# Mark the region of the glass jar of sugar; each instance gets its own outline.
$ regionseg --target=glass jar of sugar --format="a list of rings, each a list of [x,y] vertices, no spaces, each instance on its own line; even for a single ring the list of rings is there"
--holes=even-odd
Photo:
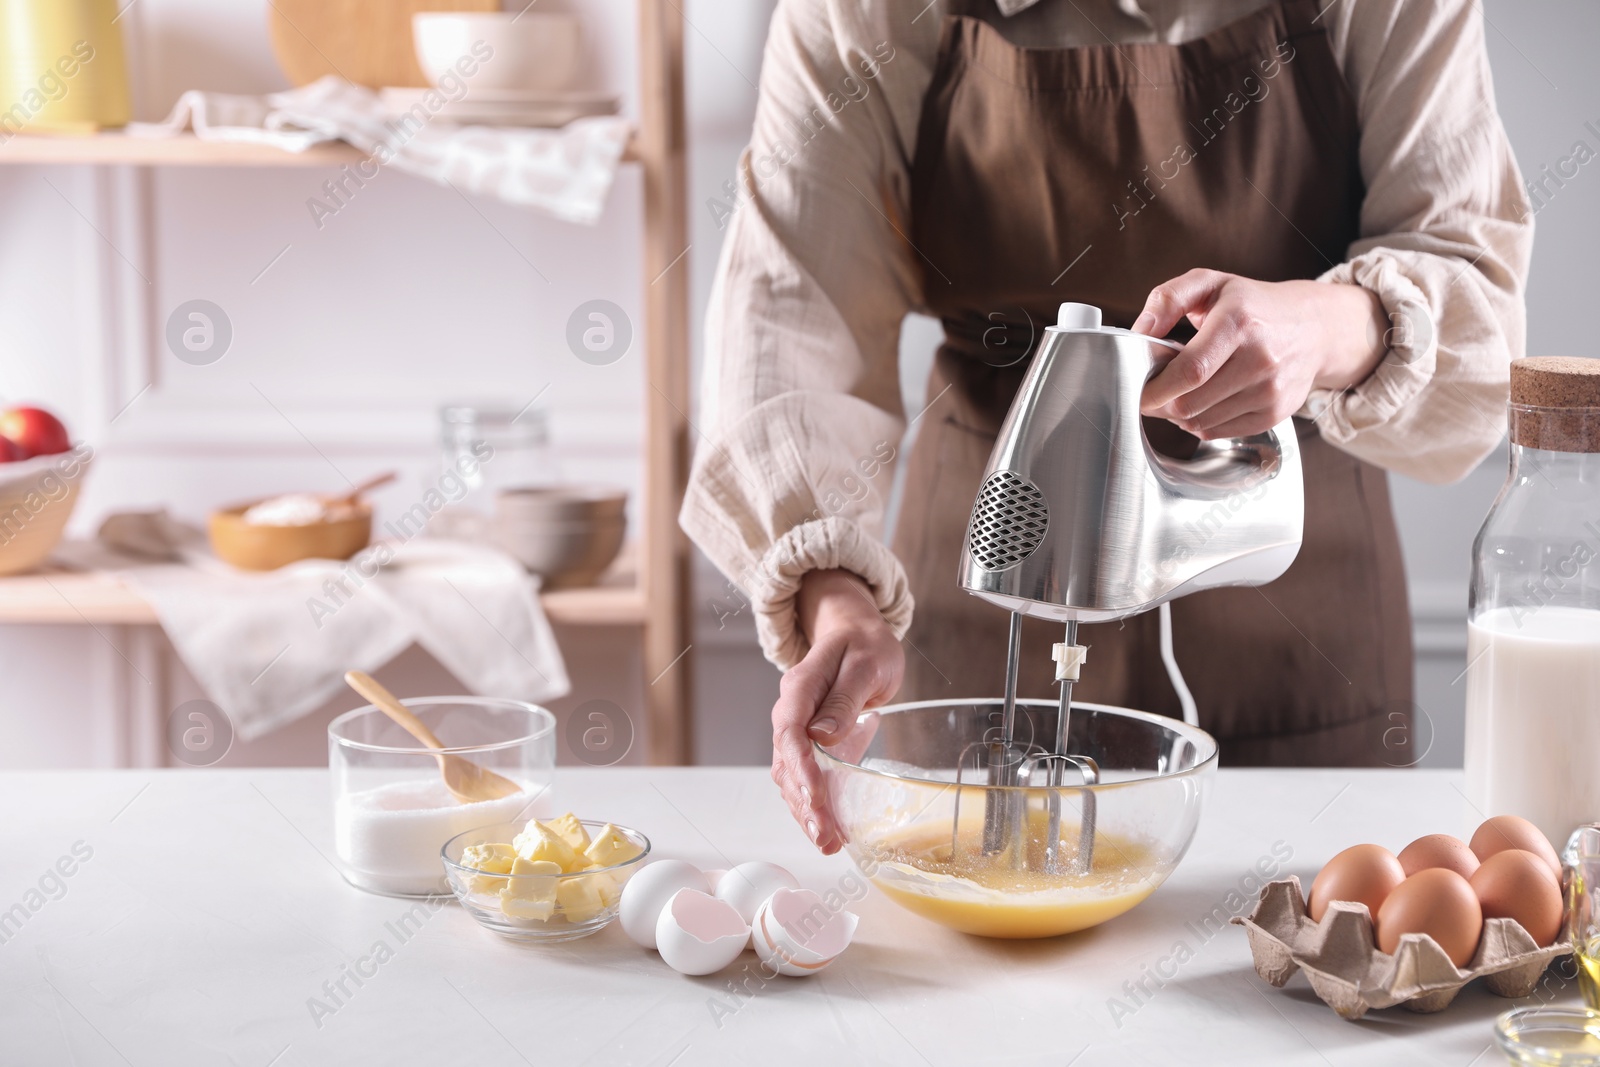
[[[333,789],[336,863],[346,880],[358,888],[386,895],[416,897],[450,893],[441,856],[442,846],[452,837],[477,827],[550,816],[548,792],[555,762],[555,716],[545,708],[522,702],[474,697],[427,697],[402,700],[447,748],[443,749],[523,785],[523,791],[498,800],[462,803],[446,789],[435,754],[370,704],[339,716],[329,726],[329,762]]]
[[[1600,749],[1600,360],[1540,356],[1514,361],[1511,371],[1509,476],[1475,540],[1469,607],[1465,766],[1468,798],[1482,817],[1511,813],[1532,820],[1553,843],[1565,842],[1575,826],[1600,821],[1600,774],[1593,757]]]

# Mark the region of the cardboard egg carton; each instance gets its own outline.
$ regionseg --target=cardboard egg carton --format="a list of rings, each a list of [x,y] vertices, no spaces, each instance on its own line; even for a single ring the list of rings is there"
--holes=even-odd
[[[1377,950],[1372,922],[1365,904],[1332,901],[1320,924],[1309,917],[1298,877],[1291,877],[1264,885],[1258,904],[1250,915],[1230,920],[1247,930],[1256,972],[1274,987],[1282,987],[1299,969],[1304,971],[1315,993],[1344,1019],[1357,1020],[1369,1010],[1399,1005],[1418,1013],[1443,1011],[1469,981],[1484,976],[1488,989],[1502,997],[1517,998],[1531,994],[1551,960],[1571,953],[1564,941],[1541,948],[1514,919],[1487,919],[1477,951],[1466,969],[1457,969],[1436,941],[1424,934],[1405,934],[1393,956]]]

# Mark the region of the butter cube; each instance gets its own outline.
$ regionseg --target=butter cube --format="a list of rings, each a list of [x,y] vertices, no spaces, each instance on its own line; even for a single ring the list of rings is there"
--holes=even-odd
[[[555,819],[541,824],[564,839],[576,852],[582,853],[590,846],[591,840],[586,829],[573,813],[569,812]]]
[[[503,879],[507,884],[499,893],[502,911],[511,918],[545,921],[551,917],[556,907],[557,890],[561,868],[555,862],[539,860],[531,861],[518,857],[513,862],[510,874],[518,877]]]
[[[558,863],[551,861],[527,859],[516,857],[508,873],[519,876],[529,876],[520,878],[513,882],[513,886],[525,887],[525,892],[542,892],[547,886],[553,894],[556,877],[564,872]]]
[[[554,915],[555,901],[536,901],[508,895],[508,891],[503,891],[500,895],[502,912],[509,918],[521,920],[547,921]]]
[[[468,846],[463,850],[461,864],[485,872],[499,874],[511,873],[513,863],[517,857],[511,845],[504,843],[485,843]]]
[[[626,879],[615,873],[604,872],[601,865],[595,864],[585,869],[594,872],[593,880],[597,894],[607,908],[619,902],[621,889]]]
[[[564,872],[577,869],[583,863],[578,854],[566,840],[543,824],[533,821],[525,829],[513,842],[518,857],[529,862],[553,862]]]
[[[506,843],[487,843],[465,847],[460,861],[462,866],[473,868],[483,873],[469,877],[469,889],[474,892],[497,893],[505,887],[506,879],[491,877],[510,873],[517,854],[511,845]]]
[[[557,890],[556,901],[567,921],[573,923],[584,923],[596,917],[606,910],[609,905],[608,897],[611,891],[606,888],[610,881],[609,876],[600,875],[588,877],[569,877],[562,880]]]
[[[585,851],[585,857],[591,864],[606,867],[614,866],[635,858],[643,853],[643,848],[630,839],[613,825],[608,823]]]

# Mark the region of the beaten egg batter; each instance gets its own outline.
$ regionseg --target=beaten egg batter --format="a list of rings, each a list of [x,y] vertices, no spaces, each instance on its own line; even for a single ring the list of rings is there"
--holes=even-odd
[[[872,882],[902,907],[950,928],[982,936],[1017,939],[1050,937],[1089,928],[1129,911],[1149,896],[1161,880],[1157,854],[1149,843],[1102,833],[1096,834],[1093,867],[1087,874],[1044,874],[1042,860],[1047,823],[1044,811],[1031,812],[1028,827],[1029,869],[1014,870],[1000,857],[981,854],[981,820],[969,827],[964,819],[958,852],[953,854],[950,824],[920,824],[871,844]],[[1078,827],[1063,825],[1064,852],[1075,856]]]

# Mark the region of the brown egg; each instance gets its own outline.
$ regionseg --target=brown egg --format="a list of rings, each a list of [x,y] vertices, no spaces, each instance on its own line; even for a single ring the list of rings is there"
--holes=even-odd
[[[1388,894],[1405,879],[1405,873],[1394,855],[1379,845],[1361,844],[1345,849],[1328,861],[1313,882],[1308,902],[1308,912],[1313,921],[1321,921],[1331,900],[1358,902],[1366,905],[1371,915],[1375,917]]]
[[[1468,881],[1452,871],[1440,868],[1429,868],[1407,878],[1391,892],[1379,910],[1376,925],[1377,944],[1381,951],[1392,955],[1398,947],[1401,936],[1410,933],[1428,934],[1458,968],[1466,965],[1474,955],[1482,932],[1483,916],[1477,897]]]
[[[1453,836],[1445,834],[1431,834],[1415,840],[1399,853],[1398,859],[1407,877],[1423,869],[1438,868],[1451,870],[1465,878],[1470,879],[1479,866],[1479,860],[1467,844]]]
[[[1539,856],[1525,850],[1509,849],[1494,854],[1484,861],[1470,883],[1481,905],[1484,918],[1511,918],[1521,925],[1540,947],[1552,944],[1561,931],[1564,906],[1559,882],[1552,876],[1546,864]]]
[[[1508,849],[1518,849],[1532,852],[1542,860],[1559,881],[1561,874],[1561,864],[1548,840],[1538,828],[1526,819],[1509,815],[1499,815],[1486,820],[1475,832],[1470,843],[1471,850],[1481,862],[1495,854]]]

